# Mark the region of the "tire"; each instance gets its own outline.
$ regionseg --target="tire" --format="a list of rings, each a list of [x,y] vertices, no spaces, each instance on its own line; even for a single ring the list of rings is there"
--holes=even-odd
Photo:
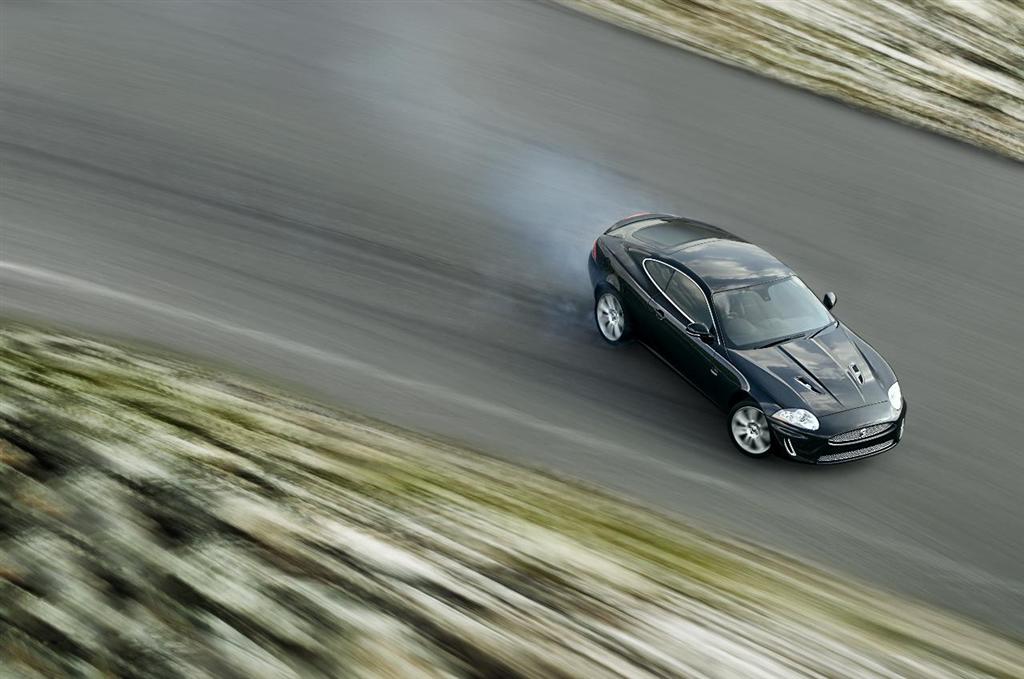
[[[739,452],[749,457],[756,458],[763,458],[770,455],[774,444],[767,417],[756,402],[748,399],[735,404],[730,411],[727,422],[727,431],[730,439]]]
[[[602,286],[595,291],[594,318],[599,334],[606,343],[613,345],[620,345],[628,341],[632,330],[630,319],[625,310],[625,306],[619,293],[609,286]]]

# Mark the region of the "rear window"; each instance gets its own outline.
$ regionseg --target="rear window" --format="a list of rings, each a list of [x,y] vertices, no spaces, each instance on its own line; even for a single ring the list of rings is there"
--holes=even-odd
[[[643,242],[665,248],[673,247],[712,236],[718,236],[719,232],[701,224],[679,221],[665,222],[641,228],[633,232],[633,237]]]

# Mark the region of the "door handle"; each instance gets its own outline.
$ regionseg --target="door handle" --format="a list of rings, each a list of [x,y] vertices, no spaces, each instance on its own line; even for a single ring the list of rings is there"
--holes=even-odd
[[[665,311],[659,308],[655,310],[655,315],[658,320],[664,320],[665,318]]]
[[[713,376],[717,376],[719,375],[719,371],[716,367],[712,367],[711,369],[710,367],[710,372]]]

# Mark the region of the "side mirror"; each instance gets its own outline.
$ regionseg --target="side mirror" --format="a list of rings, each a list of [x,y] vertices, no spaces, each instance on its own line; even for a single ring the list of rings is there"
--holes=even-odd
[[[686,332],[691,335],[697,337],[706,342],[710,342],[715,336],[705,323],[697,322],[693,322],[686,326]]]
[[[837,301],[837,295],[833,292],[828,292],[822,297],[822,302],[826,309],[830,310],[836,305]]]

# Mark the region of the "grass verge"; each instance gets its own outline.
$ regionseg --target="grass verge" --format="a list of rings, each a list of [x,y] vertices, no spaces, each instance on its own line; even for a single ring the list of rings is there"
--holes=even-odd
[[[940,612],[840,580],[777,554],[704,534],[601,492],[293,398],[230,375],[76,336],[8,324],[0,329],[0,652],[2,671],[27,676],[285,677],[290,676],[542,677],[789,676],[1021,676],[1024,661],[1022,644]]]

